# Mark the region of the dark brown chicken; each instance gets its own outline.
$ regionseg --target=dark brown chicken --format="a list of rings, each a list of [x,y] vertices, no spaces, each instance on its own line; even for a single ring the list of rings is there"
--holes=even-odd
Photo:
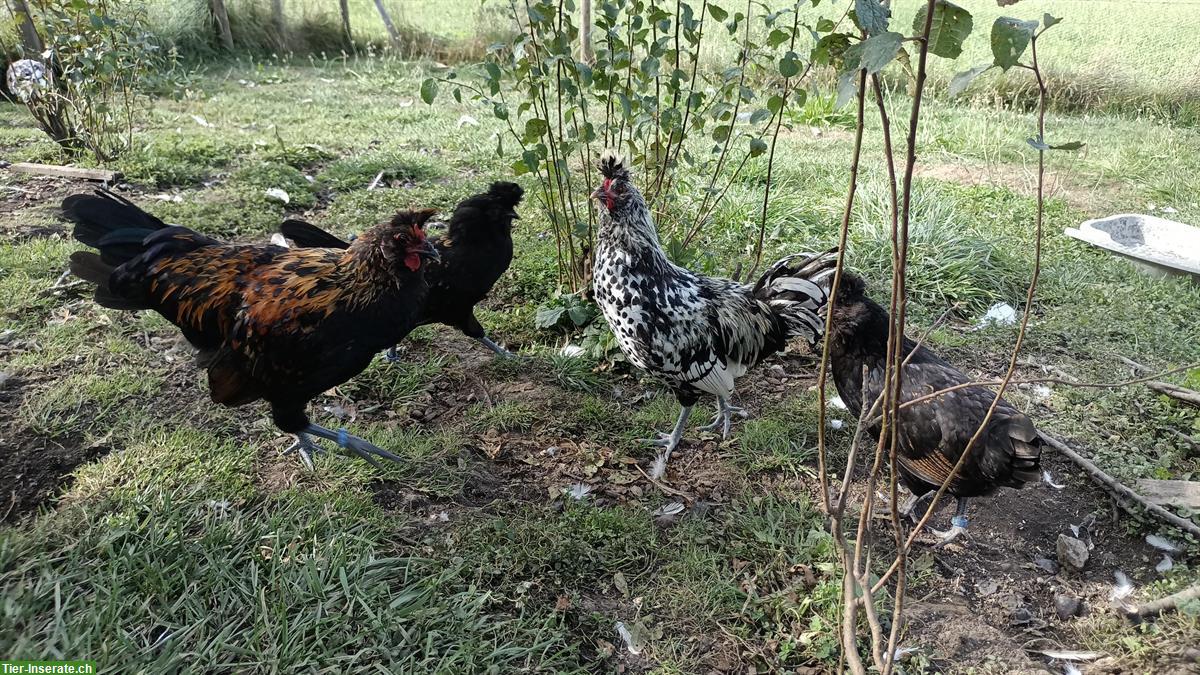
[[[522,199],[523,191],[520,186],[509,182],[494,182],[487,192],[475,195],[458,204],[450,219],[447,232],[431,239],[440,254],[440,261],[430,265],[425,275],[430,288],[419,324],[440,323],[454,327],[483,344],[500,356],[510,356],[508,352],[489,338],[474,314],[474,308],[490,291],[501,275],[508,269],[513,256],[512,227],[517,215],[515,209]],[[346,248],[349,244],[311,224],[297,220],[287,220],[281,227],[281,233],[301,247]],[[388,358],[395,359],[395,349],[389,349]]]
[[[212,400],[230,407],[264,399],[270,404],[273,420],[281,430],[298,436],[294,447],[309,466],[312,452],[321,450],[308,435],[327,439],[374,464],[373,454],[398,462],[400,458],[342,430],[334,431],[310,422],[304,410],[309,400],[361,372],[379,349],[395,344],[414,327],[428,287],[422,278],[426,260],[438,257],[422,229],[433,210],[406,211],[366,232],[349,249],[292,249],[271,245],[230,245],[180,226],[170,226],[109,191],[90,195],[74,195],[63,201],[63,215],[75,224],[74,237],[100,253],[79,251],[71,255],[71,272],[97,284],[95,300],[105,307],[128,310],[154,310],[176,325],[199,351],[199,364],[207,370]]]
[[[979,385],[956,390],[900,410],[898,466],[901,481],[917,498],[938,489],[959,460],[995,398],[995,392]],[[889,319],[887,311],[865,295],[863,280],[848,272],[843,279],[828,327],[831,367],[837,389],[852,415],[859,416],[863,403],[864,366],[866,370],[866,401],[870,407],[883,390]],[[1027,482],[1041,481],[1040,458],[1042,442],[1030,418],[1002,399],[948,490],[959,502],[952,529],[938,535],[946,542],[964,532],[967,526],[967,499],[989,494],[1002,486],[1020,488]],[[940,390],[971,382],[969,377],[931,351],[905,338],[902,356],[909,361],[903,368],[901,401],[909,401]],[[878,440],[879,424],[869,427],[872,436]]]

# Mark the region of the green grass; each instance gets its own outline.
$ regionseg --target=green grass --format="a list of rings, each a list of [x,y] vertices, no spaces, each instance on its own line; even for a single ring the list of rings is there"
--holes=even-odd
[[[77,245],[62,236],[25,238],[28,228],[54,226],[57,193],[0,213],[0,333],[10,330],[0,368],[24,381],[0,416],[18,432],[103,437],[111,453],[74,471],[74,482],[42,513],[0,530],[0,592],[5,597],[0,652],[18,658],[86,656],[133,671],[174,671],[612,672],[625,662],[607,652],[618,620],[652,635],[647,658],[657,672],[703,672],[713,664],[710,648],[767,672],[834,666],[832,626],[839,591],[831,542],[811,498],[816,396],[802,387],[753,405],[756,415],[702,460],[724,482],[719,503],[693,507],[673,525],[657,524],[650,513],[671,499],[630,471],[641,494],[597,492],[580,502],[559,496],[579,468],[521,461],[565,440],[578,441],[591,469],[617,474],[627,459],[647,457],[635,439],[669,427],[679,410],[669,394],[639,400],[636,373],[559,355],[562,336],[533,328],[534,311],[556,291],[555,245],[531,181],[529,194],[515,231],[517,258],[479,315],[495,339],[522,348],[523,360],[493,359],[471,340],[448,341],[449,329],[421,329],[402,344],[402,363],[379,362],[310,407],[315,421],[345,425],[406,459],[381,471],[331,452],[317,457],[315,472],[301,472],[260,405],[231,411],[212,406],[187,353],[167,350],[176,331],[159,318],[97,309],[85,296],[47,293]],[[262,241],[286,214],[308,218],[342,235],[357,232],[407,206],[449,207],[495,178],[510,178],[510,158],[496,158],[488,111],[447,99],[431,109],[415,99],[423,69],[366,58],[352,63],[257,62],[197,72],[192,97],[157,101],[133,151],[121,160],[138,202],[165,219],[242,241]],[[1046,122],[1052,139],[1087,141],[1084,152],[1049,156],[1049,170],[1064,190],[1047,201],[1043,275],[1024,357],[1090,381],[1120,379],[1119,355],[1160,369],[1200,360],[1195,328],[1200,289],[1182,280],[1154,280],[1061,234],[1088,217],[1171,205],[1178,221],[1200,223],[1200,133],[1143,117],[1053,114]],[[1029,113],[934,98],[921,128],[911,269],[911,333],[920,332],[953,301],[963,304],[931,343],[973,373],[1000,369],[1016,335],[1010,327],[968,330],[992,301],[1020,304],[1031,263],[1033,206]],[[1102,466],[1122,479],[1200,476],[1200,459],[1185,454],[1171,431],[1197,434],[1197,414],[1145,391],[1056,388],[1042,405],[1015,394],[1046,429],[1084,442]],[[835,242],[851,141],[833,113],[815,103],[779,141],[765,258]],[[696,266],[725,273],[750,259],[767,167],[761,158],[750,161],[696,244]],[[880,293],[890,274],[877,121],[870,119],[849,260]],[[1091,648],[1113,643],[1134,668],[1195,626],[1195,618],[1165,618],[1155,635],[1112,624],[1099,615],[1078,635]],[[0,103],[0,147],[5,157],[59,161],[19,109]],[[666,234],[688,221],[700,201],[686,193],[660,221]],[[412,413],[458,406],[457,418],[424,425]],[[43,190],[46,182],[1,172],[0,186]],[[481,506],[468,497],[490,480],[503,489]],[[381,484],[411,497],[401,508],[377,496]],[[262,197],[268,187],[284,187],[294,199],[287,207]],[[832,463],[844,461],[845,433],[830,433]],[[1166,582],[1173,589],[1196,579],[1182,563]],[[712,402],[704,400],[692,423],[706,423]],[[390,180],[378,190],[365,189],[381,169]],[[481,127],[455,127],[462,114],[478,117]],[[507,437],[501,449],[484,440],[494,429]],[[483,383],[493,400],[467,400]],[[541,398],[504,394],[527,385]]]

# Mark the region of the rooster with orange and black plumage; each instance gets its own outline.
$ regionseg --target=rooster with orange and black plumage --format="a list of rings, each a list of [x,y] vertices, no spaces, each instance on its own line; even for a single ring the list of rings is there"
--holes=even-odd
[[[378,351],[398,342],[415,326],[428,289],[423,276],[427,261],[438,258],[423,229],[433,210],[400,211],[392,220],[370,229],[346,249],[294,249],[273,245],[233,245],[183,227],[168,225],[112,192],[69,196],[61,206],[64,217],[75,224],[73,237],[99,252],[78,251],[71,256],[71,272],[96,284],[95,299],[101,306],[125,310],[153,310],[181,329],[186,339],[199,350],[199,364],[207,370],[212,401],[234,407],[262,399],[269,403],[274,423],[283,431],[297,436],[294,448],[309,467],[312,453],[321,449],[311,437],[326,439],[374,464],[376,456],[399,462],[401,458],[343,430],[332,430],[309,421],[304,408],[312,398],[362,372]]]

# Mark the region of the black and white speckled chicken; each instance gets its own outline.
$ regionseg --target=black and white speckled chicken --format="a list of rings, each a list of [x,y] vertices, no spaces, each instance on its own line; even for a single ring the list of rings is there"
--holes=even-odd
[[[898,465],[899,478],[915,497],[903,510],[911,512],[919,498],[937,490],[953,470],[995,399],[995,392],[983,386],[971,386],[900,409]],[[1030,418],[1002,398],[948,490],[959,502],[952,529],[936,534],[946,542],[965,532],[967,525],[967,499],[989,494],[1002,486],[1018,488],[1041,479],[1040,458],[1042,441]],[[864,368],[867,400],[873,403],[883,390],[890,316],[885,309],[866,296],[863,281],[855,275],[845,272],[832,314],[829,335],[831,370],[838,393],[856,418],[863,407]],[[971,382],[968,376],[930,350],[904,338],[901,402]],[[872,436],[878,439],[879,423],[867,427]]]
[[[595,298],[627,358],[638,367],[666,381],[682,407],[673,431],[648,442],[663,449],[654,465],[655,478],[665,471],[666,462],[681,440],[690,412],[702,393],[717,397],[717,416],[704,429],[720,429],[727,438],[732,415],[745,412],[729,402],[737,379],[765,358],[783,349],[791,338],[800,337],[814,345],[822,336],[828,282],[836,262],[835,252],[792,255],[777,262],[752,286],[726,279],[699,275],[670,262],[662,249],[648,207],[620,158],[608,151],[599,161],[604,183],[591,195],[599,201],[600,225],[594,257],[593,283]]]

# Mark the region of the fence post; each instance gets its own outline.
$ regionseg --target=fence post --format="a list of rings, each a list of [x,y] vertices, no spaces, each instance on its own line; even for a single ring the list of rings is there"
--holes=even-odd
[[[211,0],[211,10],[216,20],[218,25],[223,46],[228,51],[233,51],[234,44],[230,27],[229,19],[224,0]]]
[[[399,50],[400,46],[400,37],[395,25],[392,20],[382,0],[373,0],[388,31],[391,44],[394,49]]]
[[[33,22],[31,13],[25,0],[9,0],[9,7],[17,22],[20,34],[23,57],[40,59],[44,46]]]
[[[582,61],[590,65],[594,62],[592,39],[592,5],[591,0],[581,0],[580,5],[581,9],[580,32],[581,56]]]
[[[339,0],[340,9],[343,28],[345,35],[347,49],[353,51],[354,45],[352,35],[349,10],[349,5],[348,0]]]
[[[272,0],[271,4],[272,10],[272,20],[276,33],[276,41],[280,52],[284,52],[288,51],[290,47],[286,22],[284,13],[283,0]]]

